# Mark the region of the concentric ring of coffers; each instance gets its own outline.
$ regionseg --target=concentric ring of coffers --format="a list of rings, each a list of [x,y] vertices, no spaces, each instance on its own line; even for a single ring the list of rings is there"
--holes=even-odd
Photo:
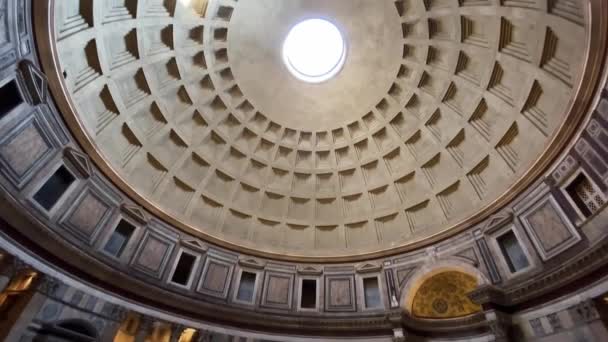
[[[582,8],[560,6],[558,0],[548,9],[538,1],[409,1],[407,7],[400,1],[217,0],[181,2],[125,1],[123,7],[95,0],[92,12],[73,1],[54,2],[56,45],[67,91],[86,135],[108,164],[101,168],[141,196],[141,203],[176,222],[233,245],[280,254],[314,256],[352,255],[373,252],[420,241],[461,223],[500,199],[517,181],[525,177],[565,123],[583,67],[588,27]],[[335,76],[317,85],[298,80],[284,67],[282,45],[293,25],[310,18],[327,19],[341,31],[347,49],[343,65]]]

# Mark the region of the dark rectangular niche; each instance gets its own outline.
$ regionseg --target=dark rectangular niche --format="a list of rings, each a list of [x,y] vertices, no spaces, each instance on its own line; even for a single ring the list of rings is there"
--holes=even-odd
[[[527,258],[521,247],[517,238],[512,230],[511,230],[497,238],[497,241],[504,257],[511,272],[514,273],[525,268],[529,266],[529,263]]]
[[[301,297],[301,301],[300,306],[304,309],[316,309],[317,291],[316,289],[317,285],[317,281],[312,279],[302,279]]]
[[[237,294],[237,300],[251,303],[253,300],[255,283],[257,276],[257,274],[243,271],[245,272],[242,272],[239,286]]]
[[[22,103],[23,101],[16,82],[13,80],[0,87],[0,119]]]
[[[372,277],[370,278],[365,278],[363,281],[364,292],[365,300],[365,304],[366,308],[376,308],[381,307],[381,303],[379,287],[378,281],[377,277]]]
[[[64,194],[72,183],[75,181],[75,178],[63,165],[55,171],[55,172],[36,193],[33,198],[39,204],[46,210],[48,211],[54,207],[54,206]]]
[[[135,229],[133,225],[124,220],[121,220],[110,237],[106,243],[104,247],[104,251],[116,257],[120,257],[125,247],[128,243]]]
[[[586,218],[590,217],[595,210],[599,209],[595,202],[602,202],[600,201],[596,201],[594,197],[596,196],[594,189],[586,175],[581,173],[566,187],[566,191],[570,197],[584,216]]]
[[[171,280],[174,283],[182,285],[187,285],[196,259],[197,258],[193,255],[183,252],[180,256],[172,277]]]

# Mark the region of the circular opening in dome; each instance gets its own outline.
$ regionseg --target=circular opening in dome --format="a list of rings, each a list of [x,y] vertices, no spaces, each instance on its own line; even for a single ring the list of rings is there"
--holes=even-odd
[[[301,22],[294,26],[289,33],[285,41],[283,48],[283,56],[285,64],[291,73],[300,80],[311,83],[317,83],[325,81],[333,77],[340,71],[344,64],[346,55],[346,45],[341,33],[337,27],[329,21],[320,19],[310,19]]]

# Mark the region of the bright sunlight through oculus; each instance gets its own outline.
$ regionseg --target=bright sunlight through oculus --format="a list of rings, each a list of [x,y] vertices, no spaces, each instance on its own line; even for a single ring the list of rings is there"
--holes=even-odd
[[[328,21],[320,19],[310,19],[301,22],[292,28],[285,41],[283,49],[283,56],[285,64],[291,73],[300,80],[312,83],[317,83],[325,81],[336,75],[341,69],[344,64],[346,55],[346,48],[344,40],[341,33],[336,26]]]

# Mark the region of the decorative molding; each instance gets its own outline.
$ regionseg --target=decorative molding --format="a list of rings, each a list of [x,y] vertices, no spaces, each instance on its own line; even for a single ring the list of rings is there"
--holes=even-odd
[[[479,329],[484,329],[487,325],[484,314],[482,312],[467,316],[458,318],[442,319],[426,319],[413,317],[404,312],[401,315],[401,322],[408,330],[420,332],[433,333],[454,333]]]
[[[13,258],[12,261],[12,266],[15,273],[25,272],[29,272],[33,271],[33,268],[28,264],[22,260],[18,258]]]
[[[486,234],[490,234],[499,229],[512,222],[514,217],[514,213],[510,210],[503,213],[497,214],[491,217],[484,225],[483,232]]]
[[[265,261],[255,258],[245,256],[238,258],[238,265],[243,266],[255,269],[263,269],[266,265],[266,261]]]
[[[417,267],[415,266],[408,266],[406,267],[402,267],[395,269],[397,281],[398,281],[399,288],[403,288],[403,287],[407,282],[412,274],[416,271]]]
[[[392,341],[395,342],[406,342],[406,336],[405,332],[403,328],[394,328],[393,330],[393,334]]]
[[[48,92],[48,81],[46,75],[34,65],[34,63],[29,60],[22,60],[18,62],[18,70],[20,77],[20,79],[28,91],[26,92],[22,92],[27,102],[34,106],[47,102]]]
[[[555,290],[591,273],[608,263],[608,238],[604,238],[596,244],[590,247],[575,258],[566,261],[551,269],[546,269],[543,273],[536,276],[525,281],[519,282],[512,286],[506,287],[500,287],[489,285],[482,285],[469,294],[469,298],[476,303],[481,305],[490,304],[498,304],[506,307],[516,305],[541,296]]]
[[[93,174],[93,170],[91,165],[90,160],[86,154],[82,153],[71,147],[66,147],[63,152],[66,159],[73,164],[73,165],[81,175],[84,178],[89,178]]]
[[[554,183],[557,187],[567,180],[578,167],[579,165],[578,161],[571,155],[568,155],[555,169],[551,174],[552,179]]]
[[[485,317],[491,332],[494,336],[494,341],[501,342],[508,342],[511,330],[513,325],[512,320],[510,316],[502,312],[494,310],[485,312]]]
[[[105,302],[102,307],[100,311],[101,315],[110,319],[116,322],[121,323],[126,319],[127,315],[127,310],[120,306],[109,302]]]
[[[297,269],[297,273],[301,275],[319,276],[323,274],[323,267],[321,266],[313,266],[307,265],[309,266],[298,266]]]
[[[469,299],[475,303],[479,305],[494,304],[498,304],[503,305],[507,303],[506,295],[504,291],[500,288],[493,285],[481,285],[476,289],[468,294]]]
[[[355,268],[356,273],[362,274],[369,273],[373,273],[380,272],[382,269],[382,264],[378,263],[364,263],[357,265]]]
[[[594,302],[590,299],[581,302],[568,309],[573,320],[575,324],[579,324],[586,323],[596,320],[600,319],[600,315]]]
[[[480,230],[476,230],[473,234],[475,238],[475,242],[477,247],[480,252],[482,260],[489,275],[492,283],[493,284],[501,283],[502,279],[494,258],[488,246],[486,238]]]
[[[395,283],[394,274],[392,269],[386,269],[384,271],[387,288],[389,303],[390,308],[397,308],[399,307],[398,292],[397,288],[395,287]]]
[[[146,213],[142,208],[136,205],[127,203],[123,203],[120,207],[122,212],[129,216],[131,218],[143,225],[147,225],[149,221],[148,215]]]
[[[43,275],[39,281],[38,287],[38,291],[48,297],[56,297],[58,290],[62,283],[58,279],[48,275]]]
[[[205,253],[208,251],[209,247],[205,244],[202,243],[197,240],[191,239],[183,239],[185,240],[180,240],[180,244],[196,250]]]
[[[474,247],[469,247],[449,257],[459,259],[466,263],[470,264],[476,267],[479,265],[479,261]]]

